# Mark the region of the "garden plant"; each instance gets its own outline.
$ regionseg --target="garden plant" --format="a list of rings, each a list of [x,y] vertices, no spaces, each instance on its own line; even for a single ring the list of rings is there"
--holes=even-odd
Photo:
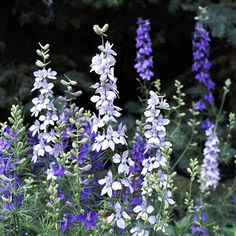
[[[193,48],[192,79],[200,92],[191,100],[184,84],[177,80],[168,86],[175,88],[173,97],[166,96],[162,85],[166,82],[156,77],[152,53],[151,22],[141,17],[137,18],[136,57],[133,61],[139,85],[139,97],[138,103],[140,107],[132,133],[122,117],[123,109],[119,105],[119,88],[117,84],[116,69],[117,54],[109,34],[109,24],[95,25],[91,30],[101,42],[91,59],[90,71],[97,82],[91,86],[93,93],[90,99],[94,106],[94,110],[90,111],[79,105],[81,91],[75,91],[77,83],[65,74],[60,82],[64,89],[64,96],[55,96],[54,87],[59,75],[49,66],[54,56],[50,54],[50,44],[39,43],[36,53],[38,58],[36,62],[37,70],[33,72],[32,87],[31,120],[26,122],[24,111],[24,104],[16,104],[12,106],[8,120],[0,124],[0,235],[5,236],[41,236],[67,235],[72,236],[111,236],[115,235],[138,236],[201,236],[236,236],[236,186],[235,169],[232,177],[225,181],[224,174],[229,166],[236,167],[236,153],[232,143],[235,127],[235,113],[224,111],[224,105],[231,86],[231,78],[226,78],[220,93],[215,89],[216,85],[211,75],[210,47],[211,37],[208,24],[209,18],[207,8],[199,7],[198,14],[195,18],[195,26],[192,43]],[[222,102],[218,105],[215,101],[216,96]],[[180,171],[185,174],[185,178],[180,175]]]

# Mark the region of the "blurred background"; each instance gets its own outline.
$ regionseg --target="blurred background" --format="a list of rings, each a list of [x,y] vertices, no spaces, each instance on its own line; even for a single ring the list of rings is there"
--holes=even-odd
[[[228,78],[232,78],[232,86],[231,91],[227,99],[225,109],[236,113],[236,62],[236,1],[223,0],[219,1],[162,0],[49,0],[9,0],[0,2],[1,13],[0,18],[0,121],[6,120],[12,103],[25,104],[26,119],[29,115],[29,110],[33,96],[31,91],[34,81],[33,73],[36,69],[35,62],[37,57],[35,51],[38,47],[38,42],[51,44],[51,67],[58,72],[58,77],[62,78],[64,74],[78,82],[77,88],[84,92],[77,102],[81,106],[93,110],[93,105],[90,101],[91,94],[90,85],[97,80],[96,75],[89,73],[91,60],[97,51],[97,47],[102,41],[92,30],[94,24],[102,25],[107,22],[110,27],[108,34],[108,40],[114,44],[114,49],[118,54],[115,74],[118,78],[118,88],[120,92],[119,105],[124,108],[124,113],[128,119],[135,119],[139,110],[136,72],[134,68],[134,62],[136,54],[135,48],[136,26],[137,17],[142,17],[150,20],[154,62],[154,68],[155,78],[161,79],[162,89],[170,100],[174,92],[174,80],[178,78],[184,85],[190,101],[198,91],[198,84],[191,71],[192,59],[192,40],[194,28],[194,19],[199,5],[208,7],[210,29],[212,38],[210,56],[212,63],[211,75],[217,86],[215,96],[219,105],[224,81]],[[63,95],[63,89],[58,81],[54,92],[58,95]]]

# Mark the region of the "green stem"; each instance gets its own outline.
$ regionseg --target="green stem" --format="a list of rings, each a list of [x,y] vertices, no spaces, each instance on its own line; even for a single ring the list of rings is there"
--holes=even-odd
[[[220,107],[219,111],[216,118],[216,122],[214,130],[216,132],[217,127],[219,120],[220,117],[222,112],[225,101],[226,95],[227,95],[227,91],[224,91],[223,96]]]
[[[193,131],[192,131],[189,141],[186,147],[182,153],[174,164],[171,168],[171,171],[173,171],[173,170],[184,156],[185,154],[188,150],[191,144],[193,137]]]

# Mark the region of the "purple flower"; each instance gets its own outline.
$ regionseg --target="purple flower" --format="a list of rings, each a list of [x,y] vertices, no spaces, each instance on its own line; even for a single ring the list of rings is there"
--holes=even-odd
[[[208,231],[206,227],[203,225],[205,224],[207,219],[206,214],[205,212],[201,210],[202,201],[201,199],[197,199],[196,204],[196,211],[194,216],[193,217],[193,223],[190,228],[191,232],[193,236],[209,236]]]
[[[196,20],[194,36],[192,43],[193,43],[193,60],[192,71],[193,71],[195,75],[195,79],[199,81],[206,89],[207,91],[203,96],[201,100],[197,103],[197,108],[200,112],[206,109],[206,104],[214,104],[214,97],[212,93],[212,91],[215,87],[215,83],[211,80],[209,70],[210,72],[211,64],[209,60],[209,54],[210,38],[209,33],[206,26],[207,24],[208,18],[206,15],[206,10],[202,9],[198,17],[196,17]]]
[[[202,112],[203,111],[207,108],[206,107],[205,103],[200,100],[201,101],[199,101],[195,104],[195,108],[200,111]]]
[[[152,51],[150,35],[149,36],[150,26],[150,22],[147,20],[143,20],[142,18],[138,18],[137,24],[138,26],[137,31],[136,44],[137,52],[135,62],[136,60],[135,68],[137,72],[142,80],[151,80],[151,79],[154,75],[154,74],[151,69],[152,69],[153,65],[153,60],[151,55]]]
[[[211,188],[215,189],[217,186],[220,179],[219,173],[218,162],[218,158],[220,150],[219,147],[219,140],[215,131],[214,130],[214,125],[207,129],[206,132],[207,140],[205,144],[204,153],[204,158],[200,174],[200,184],[201,182],[200,188],[202,192]]]
[[[87,230],[91,229],[91,228],[96,226],[97,214],[96,212],[90,210],[86,210],[84,213],[79,215],[78,217],[78,221],[80,221],[80,222],[85,224],[86,229],[89,229]]]
[[[22,197],[18,190],[19,189],[21,185],[21,181],[18,174],[15,176],[14,170],[15,168],[15,162],[19,162],[20,160],[19,159],[15,159],[14,155],[12,154],[11,147],[13,141],[18,138],[14,136],[12,129],[8,126],[6,126],[4,130],[2,132],[0,139],[0,204],[3,208],[4,209],[13,210],[20,206],[22,201]],[[10,155],[5,156],[4,151],[8,151]]]
[[[204,123],[203,121],[200,127],[205,130],[209,129],[210,127],[214,125],[214,123],[213,123],[209,118],[205,119]]]
[[[76,221],[76,215],[74,214],[64,214],[63,218],[60,222],[59,224],[60,230],[63,233],[69,229]]]
[[[236,196],[235,194],[232,198],[231,202],[235,204],[236,204]]]

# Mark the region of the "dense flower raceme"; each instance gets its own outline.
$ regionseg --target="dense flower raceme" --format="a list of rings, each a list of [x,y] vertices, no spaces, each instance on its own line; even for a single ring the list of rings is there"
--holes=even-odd
[[[136,220],[142,219],[145,223],[145,224],[149,223],[156,232],[160,230],[165,231],[166,224],[162,222],[162,215],[154,215],[154,208],[152,199],[155,193],[161,194],[158,199],[165,209],[169,209],[169,205],[175,204],[172,198],[171,186],[168,177],[167,173],[165,171],[168,167],[168,161],[166,157],[162,153],[162,148],[171,146],[171,143],[165,140],[166,132],[165,126],[169,123],[169,120],[163,117],[161,110],[169,109],[169,106],[165,99],[156,95],[153,91],[150,91],[150,97],[147,101],[148,105],[144,114],[146,118],[146,121],[144,127],[144,135],[146,139],[146,145],[145,150],[150,152],[150,155],[142,161],[142,169],[141,173],[144,177],[141,190],[142,192],[142,204],[136,206],[133,210],[137,215]],[[149,230],[144,234],[149,235]],[[133,227],[130,232],[135,230]],[[145,233],[145,229],[141,229],[144,230]]]
[[[16,190],[17,189],[18,189],[21,183],[19,177],[14,175],[14,170],[15,166],[14,159],[14,155],[10,152],[10,148],[14,138],[14,135],[11,128],[8,126],[6,126],[3,131],[1,135],[0,142],[0,205],[1,205],[3,209],[13,210],[18,206],[21,204],[22,196],[18,195],[15,194]],[[10,155],[6,155],[6,151],[10,153]],[[15,181],[16,186],[14,186],[14,179],[16,182]],[[17,163],[21,160],[16,160]]]
[[[130,172],[134,175],[132,182],[132,184],[134,191],[130,199],[128,197],[129,195],[129,191],[128,193],[123,195],[124,200],[125,199],[129,199],[130,203],[130,207],[132,208],[138,204],[142,204],[142,198],[141,189],[143,181],[143,175],[141,174],[142,168],[142,162],[151,154],[150,150],[146,150],[146,140],[143,133],[143,129],[142,125],[140,121],[137,121],[136,132],[130,152],[131,154],[131,158],[134,163],[130,168]]]
[[[213,126],[211,126],[206,132],[207,140],[205,144],[204,153],[204,158],[203,163],[201,168],[200,179],[200,188],[202,192],[211,188],[215,189],[217,186],[220,179],[218,164],[218,158],[220,150],[219,147],[219,140]]]
[[[150,22],[147,20],[143,20],[142,18],[138,18],[137,25],[138,25],[137,32],[136,43],[136,47],[137,51],[135,68],[141,79],[149,81],[154,75],[153,70],[152,72],[153,63],[153,59],[151,55],[152,53],[151,41],[149,33],[150,29]]]
[[[204,9],[203,8],[200,12],[199,16],[196,17],[195,32],[194,31],[193,46],[193,61],[192,70],[195,74],[195,79],[199,81],[202,85],[203,84],[206,89],[206,93],[204,94],[202,99],[197,102],[197,109],[201,111],[205,110],[207,108],[207,104],[214,104],[214,97],[212,93],[212,91],[215,87],[215,83],[211,79],[209,71],[210,71],[211,63],[209,60],[209,54],[210,38],[209,33],[207,30],[207,24],[208,18]]]
[[[131,183],[132,176],[129,170],[132,165],[133,167],[133,162],[129,157],[129,153],[127,149],[121,154],[115,152],[116,145],[127,145],[125,131],[125,127],[121,122],[116,130],[114,127],[117,122],[117,118],[121,116],[121,108],[114,105],[114,100],[118,97],[118,92],[116,84],[117,79],[114,75],[114,66],[116,61],[115,59],[116,53],[112,50],[112,46],[108,41],[103,45],[99,46],[100,54],[98,54],[92,58],[91,71],[94,71],[99,77],[99,82],[92,86],[95,90],[95,94],[90,100],[95,103],[98,111],[98,116],[94,115],[92,121],[92,130],[96,135],[92,150],[101,151],[110,150],[114,152],[112,159],[113,165],[118,164],[118,173],[114,174],[110,169],[106,176],[97,182],[102,186],[101,196],[107,195],[111,198],[117,194],[123,189],[127,189],[130,193],[134,192]],[[124,219],[130,218],[123,212],[125,212],[120,203],[118,201],[114,203],[113,211],[116,211],[109,216],[110,221],[108,222],[123,230],[126,226]]]
[[[57,156],[57,160],[61,158],[61,154],[71,150],[75,153],[78,153],[77,157],[71,154],[68,161],[77,165],[81,172],[80,177],[80,206],[86,211],[82,214],[78,215],[68,213],[67,208],[70,210],[71,207],[67,207],[66,201],[68,200],[73,202],[72,196],[67,196],[62,193],[58,193],[58,197],[62,199],[65,206],[65,212],[62,219],[60,220],[59,224],[61,232],[65,232],[74,226],[79,221],[84,224],[86,229],[96,226],[97,214],[96,212],[90,210],[91,207],[96,208],[97,203],[93,194],[97,188],[97,181],[94,175],[93,171],[100,170],[103,166],[103,161],[98,159],[99,153],[95,151],[91,151],[92,144],[94,140],[94,135],[91,131],[91,125],[85,115],[81,115],[79,123],[80,122],[79,126],[83,129],[83,133],[78,136],[80,142],[86,138],[87,141],[80,144],[78,148],[78,152],[76,152],[77,147],[73,146],[73,136],[79,135],[76,132],[76,127],[70,123],[70,120],[77,120],[73,114],[75,114],[79,111],[78,107],[74,106],[70,109],[65,106],[62,113],[59,117],[59,123],[63,123],[65,124],[62,137],[60,139],[62,143],[55,144],[59,146],[53,154]],[[47,178],[55,180],[59,178],[64,178],[67,176],[77,175],[70,166],[62,165],[55,162],[52,162],[47,172]],[[72,207],[76,208],[76,204]],[[60,197],[62,194],[63,198]]]
[[[33,98],[32,102],[34,105],[30,110],[33,116],[37,118],[34,123],[30,128],[33,136],[37,135],[38,143],[33,147],[33,151],[32,162],[36,162],[39,157],[43,157],[46,155],[53,155],[54,151],[54,145],[52,142],[56,135],[55,131],[54,131],[53,127],[56,121],[58,121],[58,117],[56,113],[56,109],[54,105],[53,98],[53,93],[52,88],[54,87],[53,83],[49,82],[51,80],[56,80],[57,73],[50,68],[45,70],[44,63],[42,66],[37,60],[36,64],[43,68],[35,72],[34,71],[35,80],[32,91],[38,90],[39,94],[37,97]],[[41,51],[42,57],[49,57],[49,54],[45,53],[43,48],[41,45]]]
[[[193,223],[190,228],[193,236],[209,236],[207,228],[203,225],[206,224],[206,214],[201,208],[203,203],[201,199],[197,199],[196,204],[196,208],[195,213],[193,217]]]

